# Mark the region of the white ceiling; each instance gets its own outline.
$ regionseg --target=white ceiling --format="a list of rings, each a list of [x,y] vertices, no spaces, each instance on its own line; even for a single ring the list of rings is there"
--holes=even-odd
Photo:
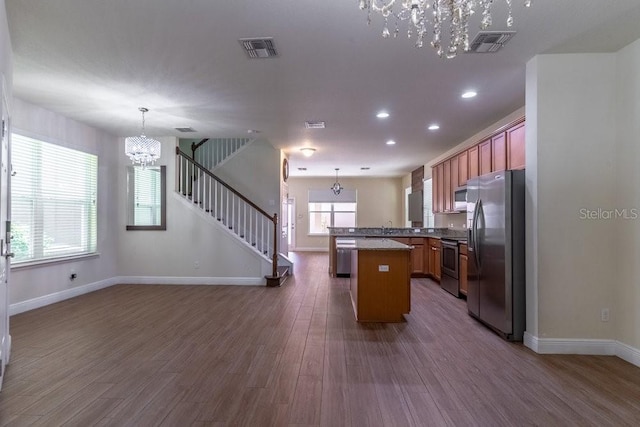
[[[534,0],[532,8],[524,9],[522,0],[513,0],[516,36],[497,54],[464,54],[451,61],[438,58],[430,46],[417,50],[404,34],[396,39],[381,39],[382,19],[376,15],[368,27],[366,13],[358,9],[358,0],[227,0],[55,0],[5,0],[14,54],[14,96],[119,136],[138,134],[140,125],[139,105],[151,109],[146,118],[147,134],[156,136],[205,137],[244,137],[251,128],[290,156],[291,176],[334,176],[334,168],[340,167],[340,176],[402,176],[524,105],[525,63],[537,53],[596,52],[615,51],[640,37],[640,2],[636,0]],[[280,57],[253,61],[247,57],[237,40],[248,37],[274,37]],[[505,29],[505,0],[494,1],[494,30]],[[326,120],[325,130],[305,130],[304,120]],[[474,100],[461,100],[460,93],[467,88],[475,88],[479,94]],[[318,149],[312,158],[303,158],[298,148],[308,145]],[[175,127],[193,127],[197,134],[179,134]],[[392,117],[379,121],[374,114],[384,108]],[[440,123],[441,129],[432,133],[425,128],[432,122]],[[395,146],[384,145],[389,138],[398,142]],[[471,26],[472,37],[478,28],[476,21]]]

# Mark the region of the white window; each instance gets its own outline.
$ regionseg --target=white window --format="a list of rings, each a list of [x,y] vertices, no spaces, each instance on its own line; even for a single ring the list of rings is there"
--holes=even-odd
[[[336,195],[330,190],[309,190],[309,201],[308,205],[309,225],[309,234],[318,235],[328,235],[329,231],[328,227],[356,227],[357,208],[356,190],[343,190],[340,195]]]
[[[97,180],[98,160],[97,156],[19,135],[12,134],[12,166],[15,173],[11,182],[11,233],[13,237],[11,244],[15,256],[14,263],[37,261],[91,254],[97,251]]]
[[[127,170],[128,204],[128,215],[127,230],[166,230],[166,204],[164,199],[165,195],[166,181],[166,166],[128,166]]]

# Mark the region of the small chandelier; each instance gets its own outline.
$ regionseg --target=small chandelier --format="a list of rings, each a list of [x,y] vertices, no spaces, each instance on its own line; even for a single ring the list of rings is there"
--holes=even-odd
[[[395,18],[395,28],[392,36],[397,37],[399,33],[399,22],[409,20],[407,34],[411,39],[415,31],[416,39],[415,46],[419,48],[423,46],[425,37],[433,33],[431,44],[439,56],[450,59],[455,57],[461,48],[465,52],[470,50],[468,29],[470,16],[478,9],[482,9],[481,29],[486,29],[492,25],[491,8],[494,0],[358,0],[360,9],[368,11],[368,24],[371,24],[371,11],[379,13],[384,17],[385,22],[382,34],[384,38],[390,37],[392,33],[389,29],[389,18]],[[512,8],[512,0],[505,0],[508,7],[508,17],[506,23],[509,28],[513,25]],[[443,27],[448,22],[450,36],[448,46],[442,41],[442,33],[447,31]],[[524,5],[529,8],[533,0],[524,0]],[[393,7],[399,2],[399,9]],[[429,25],[433,26],[432,30],[427,29]]]
[[[339,195],[344,188],[338,181],[338,172],[339,168],[335,168],[336,174],[336,182],[330,188],[333,192],[335,195]]]
[[[145,136],[145,123],[144,114],[149,111],[146,107],[141,107],[138,109],[142,114],[142,130],[140,136],[127,137],[125,140],[125,154],[131,159],[133,164],[138,164],[145,168],[148,165],[154,164],[161,154],[161,143],[155,139]]]

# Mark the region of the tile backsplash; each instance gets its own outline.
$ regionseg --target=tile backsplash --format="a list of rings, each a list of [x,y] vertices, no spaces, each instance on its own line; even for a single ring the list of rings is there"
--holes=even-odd
[[[447,228],[461,230],[466,229],[466,213],[452,213],[448,214],[435,214],[435,228]]]

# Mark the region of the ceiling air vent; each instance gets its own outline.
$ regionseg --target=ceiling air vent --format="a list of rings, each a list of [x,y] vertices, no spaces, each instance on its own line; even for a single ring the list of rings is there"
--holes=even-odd
[[[325,127],[325,122],[323,121],[305,121],[305,128],[310,129],[324,129]]]
[[[174,129],[180,132],[185,133],[196,132],[196,130],[190,127],[179,127]]]
[[[273,38],[245,38],[239,40],[246,52],[250,58],[266,58],[279,56],[274,43]]]
[[[469,52],[482,53],[493,53],[499,50],[515,35],[516,31],[480,31],[471,43]]]

